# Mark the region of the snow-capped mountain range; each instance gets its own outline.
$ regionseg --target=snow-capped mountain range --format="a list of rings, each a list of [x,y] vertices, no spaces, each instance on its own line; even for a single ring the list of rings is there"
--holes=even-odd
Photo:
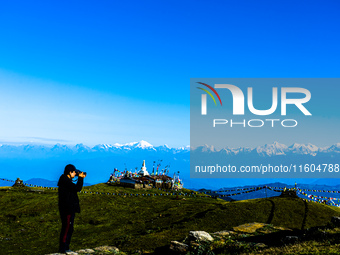
[[[43,178],[56,181],[66,164],[74,164],[78,169],[88,172],[87,181],[89,183],[106,182],[114,169],[134,171],[140,168],[145,159],[147,169],[149,170],[159,166],[159,170],[163,169],[168,165],[172,174],[179,171],[189,173],[190,147],[186,146],[178,148],[171,148],[167,145],[158,146],[154,146],[147,142],[143,141],[120,144],[101,144],[90,147],[83,144],[71,145],[58,144],[54,145],[40,145],[36,144],[16,145],[12,145],[4,144],[0,145],[0,178],[5,178],[13,180],[19,177],[24,180],[35,178]]]
[[[218,150],[212,146],[205,145],[194,148],[187,146],[176,148],[171,148],[167,145],[159,146],[154,146],[145,141],[136,142],[121,144],[101,144],[91,147],[81,144],[71,146],[69,145],[58,144],[50,146],[46,145],[31,144],[21,145],[12,145],[4,144],[0,145],[0,178],[4,178],[14,180],[19,177],[24,180],[35,178],[42,178],[57,181],[66,164],[70,163],[75,164],[77,168],[87,172],[87,183],[93,183],[106,182],[115,167],[121,170],[127,169],[133,171],[140,168],[143,161],[145,159],[147,169],[151,171],[159,164],[161,170],[167,165],[171,165],[170,170],[171,174],[180,171],[181,177],[186,181],[188,186],[194,187],[199,186],[205,187],[208,183],[203,180],[195,179],[190,179],[190,160],[195,158],[204,161],[220,162],[219,160],[228,160],[235,165],[242,164],[260,164],[269,162],[274,164],[291,163],[297,164],[304,163],[330,163],[339,162],[340,152],[340,142],[327,147],[320,147],[310,144],[293,144],[289,146],[276,142],[253,148],[242,147],[240,148],[224,148]]]
[[[184,152],[189,152],[191,146],[187,146],[176,148],[171,148],[167,145],[157,146],[155,147],[146,141],[143,140],[139,142],[134,142],[122,144],[117,143],[113,144],[99,144],[92,147],[87,146],[83,144],[78,144],[74,146],[69,145],[57,144],[52,146],[48,145],[34,145],[30,144],[26,145],[14,145],[0,144],[0,157],[9,156],[9,155],[13,156],[18,157],[26,155],[35,156],[52,156],[68,154],[74,155],[77,154],[103,154],[116,153],[143,152],[170,152],[174,154]]]
[[[244,147],[236,148],[231,148],[227,147],[220,150],[216,150],[213,146],[206,145],[197,147],[197,148],[191,150],[193,151],[209,153],[216,153],[223,154],[227,156],[232,156],[248,154],[256,154],[263,157],[270,157],[274,156],[295,154],[298,155],[307,155],[314,156],[322,154],[340,154],[340,143],[337,143],[331,146],[327,147],[318,147],[310,143],[306,144],[301,144],[295,143],[290,146],[276,142],[272,144],[267,144],[253,148]]]
[[[117,143],[113,144],[100,144],[90,147],[83,144],[78,144],[74,146],[59,144],[59,143],[53,146],[43,145],[14,145],[0,144],[0,157],[11,155],[16,156],[25,154],[53,156],[60,154],[100,154],[117,153],[142,152],[169,152],[173,154],[187,153],[191,150],[192,152],[211,153],[217,153],[228,156],[244,155],[248,154],[257,155],[263,157],[270,157],[274,156],[295,154],[296,155],[306,155],[315,156],[319,154],[340,154],[340,143],[337,143],[328,147],[318,147],[312,144],[301,144],[295,143],[290,146],[276,142],[253,148],[246,147],[232,148],[226,147],[222,149],[218,150],[213,146],[209,145],[200,146],[195,148],[190,148],[190,146],[185,146],[177,148],[171,148],[167,145],[157,146],[152,145],[146,141],[143,140],[138,142],[133,142],[122,144]]]

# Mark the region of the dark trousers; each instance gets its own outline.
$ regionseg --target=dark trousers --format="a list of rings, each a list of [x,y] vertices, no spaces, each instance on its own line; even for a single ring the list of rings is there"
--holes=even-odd
[[[74,228],[74,222],[75,214],[68,214],[60,213],[61,220],[62,222],[62,226],[60,234],[59,245],[59,252],[64,252],[69,249],[71,238]]]

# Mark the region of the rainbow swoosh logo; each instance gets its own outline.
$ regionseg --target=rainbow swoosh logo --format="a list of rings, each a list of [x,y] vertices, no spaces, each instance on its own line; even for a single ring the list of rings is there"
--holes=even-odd
[[[221,105],[222,107],[222,102],[220,97],[219,95],[213,87],[207,84],[200,82],[196,82],[198,83],[205,86],[211,90],[217,97],[218,98]],[[217,106],[216,100],[215,99],[212,93],[208,90],[204,88],[198,87],[197,88],[202,90],[206,92],[213,100],[216,106]]]

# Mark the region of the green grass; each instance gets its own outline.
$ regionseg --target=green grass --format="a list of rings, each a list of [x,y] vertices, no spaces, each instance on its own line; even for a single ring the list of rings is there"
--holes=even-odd
[[[231,229],[236,226],[250,222],[261,222],[292,229],[304,229],[316,226],[322,226],[327,224],[333,216],[340,216],[339,208],[313,203],[305,203],[302,199],[284,198],[257,199],[235,202],[226,202],[222,200],[203,197],[180,196],[176,200],[176,195],[168,195],[163,191],[154,189],[150,190],[138,190],[103,184],[88,187],[84,187],[83,191],[118,193],[122,195],[80,194],[81,213],[76,215],[75,228],[71,245],[73,250],[92,248],[103,245],[112,245],[127,253],[139,250],[146,252],[153,252],[156,248],[169,245],[172,240],[182,241],[191,230],[203,230],[211,233],[218,231]],[[3,187],[0,191],[0,250],[6,254],[44,254],[56,252],[58,248],[58,238],[61,225],[59,218],[57,202],[57,192],[52,190],[44,190],[44,192],[27,192],[27,188],[13,188],[9,190]],[[130,196],[139,193],[149,194],[152,196]],[[43,190],[39,188],[32,188],[29,190]],[[182,192],[187,193],[192,192],[184,189]]]

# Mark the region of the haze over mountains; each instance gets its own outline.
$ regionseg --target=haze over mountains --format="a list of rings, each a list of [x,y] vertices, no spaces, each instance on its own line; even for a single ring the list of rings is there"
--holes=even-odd
[[[339,165],[340,161],[340,142],[327,147],[318,147],[312,144],[299,144],[295,143],[289,146],[275,142],[272,144],[268,144],[254,148],[240,147],[242,148],[225,148],[218,150],[211,146],[206,145],[198,147],[191,151],[191,162],[195,168],[202,169],[194,172],[195,177],[214,178],[271,178],[336,178],[340,177]],[[211,166],[215,167],[220,166],[233,166],[236,171],[232,172],[227,171],[223,172],[214,171],[213,175],[210,171],[203,170]],[[248,171],[240,171],[241,168],[248,167]],[[308,170],[311,165],[313,170]],[[277,166],[276,171],[272,169]],[[265,167],[264,172],[262,167]],[[270,169],[269,166],[273,167]]]
[[[107,181],[114,168],[117,168],[122,171],[140,169],[142,162],[146,160],[147,170],[151,173],[154,165],[161,164],[160,169],[164,169],[165,165],[170,165],[170,175],[179,171],[181,176],[184,180],[186,187],[191,188],[198,187],[217,188],[229,186],[276,181],[276,179],[259,179],[255,180],[249,179],[218,179],[214,180],[196,179],[190,179],[190,146],[185,146],[171,149],[168,145],[154,146],[147,142],[143,141],[123,144],[101,144],[91,147],[81,144],[73,146],[60,144],[52,145],[39,145],[35,144],[13,145],[4,144],[0,145],[0,178],[6,178],[14,180],[18,177],[24,180],[39,178],[55,181],[59,178],[66,164],[75,164],[77,168],[87,172],[88,176],[86,182],[94,184]],[[211,146],[206,145],[191,149],[192,154],[202,154],[202,160],[215,157],[245,162],[260,162],[267,160],[282,162],[288,161],[301,162],[311,159],[318,161],[333,159],[338,160],[340,156],[340,143],[321,148],[311,144],[294,144],[289,146],[275,142],[272,144],[268,144],[254,148],[225,148],[218,150]],[[310,178],[309,183],[317,181]],[[286,183],[293,180],[286,179]]]
[[[152,172],[153,165],[161,164],[160,169],[164,169],[165,165],[170,165],[170,173],[176,172],[180,171],[182,173],[189,170],[189,147],[171,148],[166,145],[155,147],[145,141],[123,144],[102,144],[91,147],[81,144],[73,146],[58,144],[52,146],[46,145],[35,145],[31,144],[21,145],[8,145],[4,144],[0,145],[0,165],[1,173],[0,178],[6,178],[14,180],[19,177],[24,180],[35,178],[41,178],[53,181],[57,180],[62,173],[65,165],[72,163],[79,169],[87,172],[86,182],[94,184],[107,181],[115,167],[122,171],[126,169],[130,171],[135,171],[136,167],[139,171],[143,161],[146,160],[146,164],[148,171]]]

